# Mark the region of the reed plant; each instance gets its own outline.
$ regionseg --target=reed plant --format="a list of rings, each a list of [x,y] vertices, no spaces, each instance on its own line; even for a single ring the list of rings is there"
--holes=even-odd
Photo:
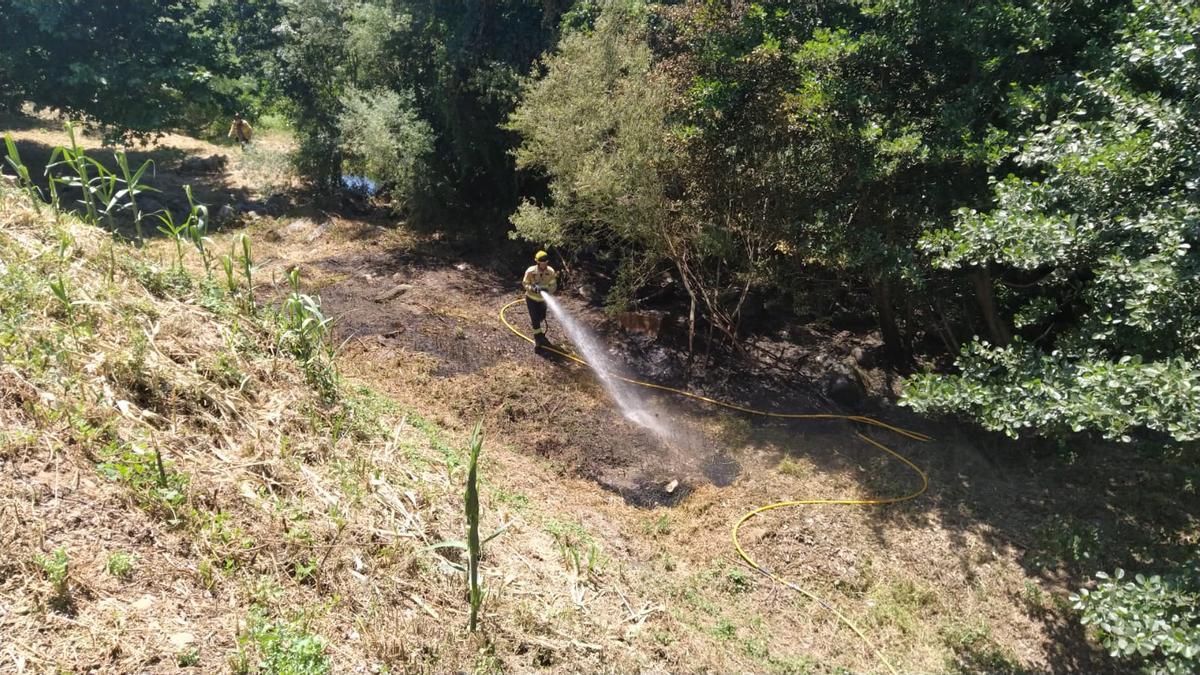
[[[477,617],[483,598],[483,592],[479,580],[479,562],[481,555],[481,545],[479,537],[480,512],[477,473],[478,461],[483,442],[482,421],[476,424],[471,436],[467,478],[464,498],[467,523],[468,581],[468,594],[470,607],[469,630],[474,633],[477,629]]]
[[[4,137],[7,153],[6,162],[14,170],[18,185],[23,190],[30,196],[30,200],[39,214],[42,201],[40,190],[32,181],[29,170],[22,160],[17,147],[10,134],[6,133]]]

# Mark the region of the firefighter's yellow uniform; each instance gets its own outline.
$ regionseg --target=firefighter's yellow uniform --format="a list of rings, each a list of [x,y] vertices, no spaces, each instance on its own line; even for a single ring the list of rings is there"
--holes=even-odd
[[[558,279],[556,271],[547,264],[543,269],[539,269],[539,265],[530,266],[525,272],[523,282],[527,298],[536,302],[544,302],[541,293],[533,290],[534,285],[552,294],[556,293]]]
[[[548,254],[544,251],[538,251],[535,257],[536,264],[530,267],[525,271],[522,284],[526,294],[526,304],[530,316],[536,351],[551,344],[546,337],[544,324],[547,308],[542,293],[544,291],[554,294],[557,290],[558,276],[556,271],[548,265]]]
[[[244,145],[250,142],[253,134],[253,130],[250,124],[240,116],[236,116],[233,121],[229,130],[228,137],[233,139],[241,145]]]

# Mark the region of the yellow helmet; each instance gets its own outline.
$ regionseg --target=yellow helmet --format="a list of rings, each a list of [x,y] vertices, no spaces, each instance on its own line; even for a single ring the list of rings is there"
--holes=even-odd
[[[535,254],[534,259],[536,262],[540,262],[544,261],[548,259],[548,254],[545,250],[540,250]]]

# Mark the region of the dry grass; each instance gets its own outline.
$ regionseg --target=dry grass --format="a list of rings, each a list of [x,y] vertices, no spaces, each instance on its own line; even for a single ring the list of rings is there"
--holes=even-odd
[[[213,300],[216,292],[199,281],[193,290],[164,298],[148,292],[130,269],[154,268],[130,248],[119,251],[125,262],[108,281],[107,236],[66,218],[61,230],[36,215],[21,196],[6,190],[0,198],[2,263],[6,309],[3,331],[7,360],[0,373],[0,417],[3,421],[0,488],[0,630],[6,637],[5,667],[122,672],[173,669],[179,659],[213,671],[268,658],[255,647],[253,622],[287,621],[325,639],[324,651],[337,672],[367,663],[415,667],[435,659],[456,667],[496,658],[459,636],[465,617],[460,578],[425,547],[460,535],[461,445],[419,418],[347,383],[341,403],[323,405],[293,361],[278,351],[268,312],[248,317]],[[537,631],[537,622],[500,620],[506,611],[524,611],[506,593],[518,579],[496,577],[502,543],[493,543],[485,569],[492,596],[485,613],[485,633],[492,641],[508,639],[513,624]],[[36,561],[60,549],[70,562],[61,587],[69,602],[56,603],[52,579]],[[49,291],[46,281],[62,274],[76,308],[70,315]],[[104,572],[115,551],[130,552],[138,565],[124,577]],[[542,650],[572,652],[572,644],[547,628],[540,640]],[[484,516],[484,530],[500,528],[505,509],[490,509]],[[161,484],[152,453],[161,453],[168,482]]]

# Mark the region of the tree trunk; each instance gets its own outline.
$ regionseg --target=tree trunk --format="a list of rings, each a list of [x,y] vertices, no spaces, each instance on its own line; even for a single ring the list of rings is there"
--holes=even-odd
[[[890,278],[880,277],[871,283],[871,290],[876,307],[878,320],[884,343],[885,352],[889,360],[896,366],[907,367],[911,358],[907,344],[897,322],[895,312],[892,305],[893,295]]]
[[[974,286],[975,294],[993,342],[998,346],[1007,346],[1011,341],[1011,334],[1003,319],[999,316],[994,299],[994,290],[990,271],[985,265],[973,269],[970,275]]]

